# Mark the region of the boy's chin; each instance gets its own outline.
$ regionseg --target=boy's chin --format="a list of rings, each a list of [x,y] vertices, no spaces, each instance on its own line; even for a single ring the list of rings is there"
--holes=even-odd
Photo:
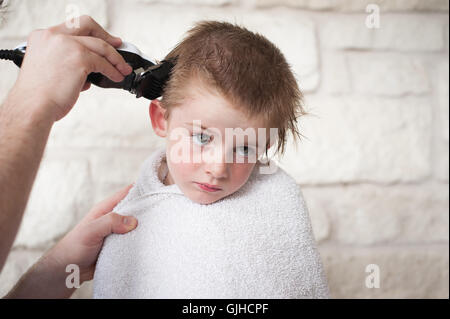
[[[191,196],[187,196],[190,200],[198,204],[206,205],[215,203],[223,198],[223,196],[221,197],[215,197],[211,196],[208,198],[209,196],[203,196],[205,197],[199,196],[195,196],[197,197]]]

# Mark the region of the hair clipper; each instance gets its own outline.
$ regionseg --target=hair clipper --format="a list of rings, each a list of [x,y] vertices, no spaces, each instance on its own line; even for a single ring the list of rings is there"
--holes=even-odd
[[[138,48],[128,42],[123,42],[121,46],[116,49],[128,64],[132,67],[133,71],[120,82],[115,82],[100,73],[90,73],[87,78],[90,83],[103,88],[119,88],[126,90],[137,96],[135,98],[143,97],[152,100],[161,96],[165,85],[170,76],[170,73],[176,61],[170,60],[164,60],[160,62],[153,61],[142,54]],[[26,50],[26,42],[16,47],[14,50],[0,50],[0,59],[12,60],[17,66],[21,66]]]

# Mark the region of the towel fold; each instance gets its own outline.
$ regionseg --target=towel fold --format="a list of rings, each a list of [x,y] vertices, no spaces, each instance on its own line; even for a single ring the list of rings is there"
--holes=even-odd
[[[158,175],[158,168],[165,159],[165,148],[158,148],[142,165],[139,177],[129,193],[113,210],[119,214],[136,216],[139,223],[135,230],[123,235],[112,234],[106,238],[97,262],[94,278],[94,298],[320,298],[329,298],[329,292],[323,267],[314,239],[308,211],[298,184],[279,167],[274,174],[260,174],[259,169],[263,164],[258,162],[245,185],[236,192],[212,204],[204,205],[193,202],[183,194],[176,184],[165,186]]]

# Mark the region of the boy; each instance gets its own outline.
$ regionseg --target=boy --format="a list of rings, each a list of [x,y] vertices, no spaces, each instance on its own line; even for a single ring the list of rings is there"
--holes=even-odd
[[[177,59],[161,100],[152,100],[149,111],[152,125],[157,135],[166,139],[166,146],[154,152],[143,165],[139,178],[129,194],[113,211],[137,217],[140,226],[133,232],[122,236],[109,236],[99,257],[94,281],[94,297],[105,298],[328,298],[328,289],[320,257],[315,246],[308,214],[300,191],[294,180],[281,170],[262,175],[263,164],[255,159],[274,144],[271,128],[276,128],[279,152],[283,154],[288,131],[297,139],[299,134],[296,128],[297,118],[305,113],[301,104],[302,95],[282,53],[267,38],[226,22],[204,21],[196,25],[165,59]]]

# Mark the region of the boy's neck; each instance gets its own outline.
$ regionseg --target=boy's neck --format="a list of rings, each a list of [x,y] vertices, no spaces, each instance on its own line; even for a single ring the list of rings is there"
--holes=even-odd
[[[170,175],[170,173],[168,169],[166,160],[164,158],[161,162],[161,166],[160,164],[158,175],[161,177],[160,180],[164,177],[163,183],[166,187],[167,186],[174,184],[174,183]],[[165,177],[163,176],[163,172],[166,171],[167,169],[167,173]]]

